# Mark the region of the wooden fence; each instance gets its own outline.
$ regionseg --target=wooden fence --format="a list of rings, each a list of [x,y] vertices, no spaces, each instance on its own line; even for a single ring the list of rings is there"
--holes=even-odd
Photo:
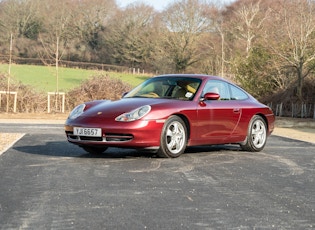
[[[7,100],[6,101],[6,112],[9,112],[10,106],[10,96],[13,95],[14,97],[13,108],[13,112],[15,113],[17,109],[17,92],[5,91],[0,91],[0,109],[2,106],[2,95],[6,95]]]
[[[130,68],[129,68],[125,66],[121,66],[106,64],[98,63],[78,62],[62,60],[59,60],[59,65],[63,67],[74,68],[88,69],[108,71],[123,72],[130,72]],[[40,65],[44,66],[47,65],[51,66],[55,65],[55,60],[51,59],[28,58],[25,58],[14,56],[12,56],[12,62],[16,64]],[[4,63],[8,63],[8,56],[2,55],[0,55],[0,62]]]
[[[315,102],[314,104],[300,103],[295,103],[287,104],[281,103],[273,105],[272,103],[268,104],[268,105],[274,112],[276,116],[284,117],[303,118],[311,118],[315,119]]]

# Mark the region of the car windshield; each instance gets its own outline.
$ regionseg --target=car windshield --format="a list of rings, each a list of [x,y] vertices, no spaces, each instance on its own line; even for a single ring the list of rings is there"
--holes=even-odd
[[[126,98],[138,97],[155,98],[165,98],[185,100],[191,100],[194,98],[195,94],[200,86],[201,80],[196,78],[180,77],[157,77],[149,79],[138,86],[123,97]]]

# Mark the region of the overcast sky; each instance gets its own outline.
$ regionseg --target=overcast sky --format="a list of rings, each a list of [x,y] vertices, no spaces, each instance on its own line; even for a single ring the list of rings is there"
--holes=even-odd
[[[156,10],[161,11],[166,8],[168,4],[172,3],[177,0],[117,0],[118,5],[121,7],[125,7],[130,4],[132,3],[139,2],[143,2],[152,6],[156,9]],[[213,0],[213,2],[222,3],[220,4],[230,3],[236,0]],[[207,0],[210,2],[211,2],[211,0]]]

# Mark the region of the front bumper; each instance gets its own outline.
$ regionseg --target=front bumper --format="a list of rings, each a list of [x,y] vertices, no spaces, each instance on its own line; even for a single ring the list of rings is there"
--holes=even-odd
[[[106,122],[100,125],[94,123],[90,123],[83,125],[81,123],[77,123],[73,121],[67,121],[65,125],[65,131],[67,138],[69,142],[81,146],[99,146],[118,147],[139,148],[143,148],[156,147],[160,145],[160,140],[161,132],[163,127],[163,123],[155,120],[145,121],[141,121],[125,122],[117,122],[110,124],[111,123],[106,124]],[[102,137],[97,137],[79,136],[73,134],[73,127],[102,128]]]

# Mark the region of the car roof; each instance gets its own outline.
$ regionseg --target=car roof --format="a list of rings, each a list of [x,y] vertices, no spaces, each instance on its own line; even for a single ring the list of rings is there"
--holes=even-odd
[[[154,77],[179,77],[196,78],[203,79],[216,80],[220,80],[228,82],[227,80],[221,77],[208,75],[204,74],[162,74],[164,75],[159,75]]]

